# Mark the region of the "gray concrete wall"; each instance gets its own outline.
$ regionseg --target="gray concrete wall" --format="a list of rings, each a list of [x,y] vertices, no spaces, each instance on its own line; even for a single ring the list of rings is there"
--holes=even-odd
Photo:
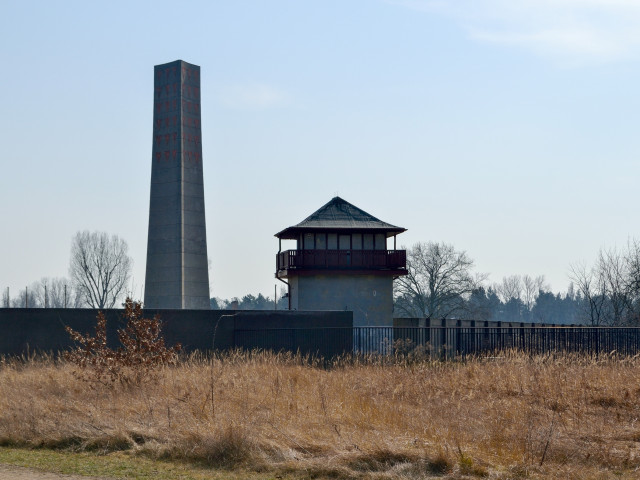
[[[179,309],[209,309],[209,285],[204,200],[200,111],[200,68],[182,61],[177,61],[154,67],[155,82],[152,165],[147,257],[145,284],[145,305],[150,308]]]
[[[322,337],[298,332],[297,343],[305,353],[318,353],[324,356],[339,354],[351,348],[351,337],[344,337],[343,330],[352,335],[353,320],[351,312],[242,311],[224,310],[167,310],[145,309],[144,316],[151,317],[158,314],[163,323],[163,336],[167,345],[182,344],[184,351],[219,349],[223,350],[238,347],[259,348],[287,349],[293,345],[287,338],[290,333],[282,329],[299,330],[328,327],[334,329],[343,336],[332,339],[332,334]],[[59,351],[71,348],[73,344],[65,330],[66,325],[84,334],[95,334],[97,310],[91,309],[0,309],[0,354],[11,355],[21,355],[31,351]],[[108,343],[113,349],[119,346],[116,330],[124,326],[121,309],[106,310]],[[251,344],[243,345],[238,336],[239,331],[250,332],[253,336],[242,337]],[[271,343],[256,342],[255,338],[266,338],[266,332]]]
[[[295,310],[320,310],[353,311],[354,326],[392,326],[393,318],[393,301],[392,276],[345,274],[324,274],[326,275],[292,276],[288,279],[290,284],[291,308]]]

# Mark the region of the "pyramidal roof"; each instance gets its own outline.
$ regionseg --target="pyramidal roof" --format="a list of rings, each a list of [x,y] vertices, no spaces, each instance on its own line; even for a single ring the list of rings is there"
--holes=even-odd
[[[388,237],[407,230],[382,221],[348,202],[340,197],[336,196],[315,212],[298,224],[288,228],[276,234],[276,237],[284,239],[295,239],[299,233],[322,230],[327,231],[337,230],[360,231],[364,230],[379,233],[384,232]]]

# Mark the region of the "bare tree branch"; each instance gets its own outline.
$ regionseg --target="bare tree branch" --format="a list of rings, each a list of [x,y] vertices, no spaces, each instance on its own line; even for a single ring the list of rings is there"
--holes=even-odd
[[[570,266],[570,277],[575,283],[583,298],[583,315],[587,322],[593,325],[618,325],[637,324],[639,320],[640,281],[640,246],[636,240],[629,242],[626,250],[622,252],[614,248],[600,250],[594,266],[590,270],[583,264]]]
[[[110,237],[105,232],[91,232],[86,231],[77,233],[72,242],[70,269],[70,275],[76,288],[84,297],[88,305],[94,308],[113,308],[119,299],[123,297],[130,274],[132,261],[128,254],[128,247],[125,241],[114,235]]]
[[[408,251],[407,260],[408,275],[399,278],[396,282],[396,307],[399,312],[408,316],[419,317],[440,318],[444,319],[460,313],[465,309],[465,300],[474,289],[478,287],[485,277],[472,275],[473,262],[464,251],[456,251],[451,244],[429,242],[416,244]]]

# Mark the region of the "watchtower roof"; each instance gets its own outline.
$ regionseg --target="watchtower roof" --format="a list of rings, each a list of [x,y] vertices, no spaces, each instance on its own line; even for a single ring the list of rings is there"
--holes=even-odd
[[[298,234],[323,231],[342,231],[357,232],[364,231],[372,233],[384,233],[388,237],[404,232],[405,228],[395,226],[382,221],[361,209],[341,198],[336,196],[315,212],[298,224],[287,228],[274,235],[281,239],[296,239]]]

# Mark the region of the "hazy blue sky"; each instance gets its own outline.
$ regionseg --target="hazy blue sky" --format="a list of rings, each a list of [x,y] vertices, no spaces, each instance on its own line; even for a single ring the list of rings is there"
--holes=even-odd
[[[181,59],[201,66],[204,172],[212,296],[226,297],[260,292],[273,295],[276,242],[274,233],[303,219],[337,194],[385,221],[408,228],[397,240],[407,247],[418,241],[446,241],[467,252],[494,283],[511,274],[545,275],[554,290],[566,290],[568,265],[580,261],[591,262],[601,246],[623,246],[629,237],[640,237],[638,190],[640,138],[640,1],[627,0],[187,1],[112,1],[108,2],[0,0],[0,288],[11,287],[11,294],[42,277],[67,276],[71,238],[79,229],[100,230],[117,234],[128,242],[133,259],[135,294],[140,297],[145,270],[152,136],[153,65]]]

